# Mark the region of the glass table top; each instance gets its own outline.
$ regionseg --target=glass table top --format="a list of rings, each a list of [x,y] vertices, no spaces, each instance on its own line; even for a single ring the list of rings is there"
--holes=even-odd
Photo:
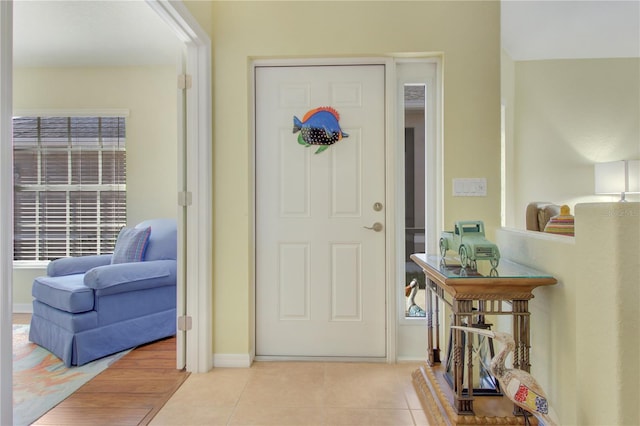
[[[477,260],[475,268],[470,267],[462,268],[458,257],[434,255],[422,253],[416,253],[411,255],[411,259],[416,263],[422,267],[427,267],[438,272],[447,278],[485,278],[490,277],[513,278],[554,278],[551,274],[541,271],[504,259],[500,259],[497,268],[493,268],[488,260]]]

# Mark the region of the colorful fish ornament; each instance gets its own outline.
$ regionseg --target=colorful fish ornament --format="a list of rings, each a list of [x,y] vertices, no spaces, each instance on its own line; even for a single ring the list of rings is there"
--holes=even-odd
[[[330,107],[319,107],[307,112],[301,121],[295,115],[293,118],[293,133],[300,132],[298,136],[298,143],[306,147],[313,145],[321,146],[316,150],[315,155],[324,151],[331,145],[349,136],[342,131],[339,124],[339,113],[334,109]]]

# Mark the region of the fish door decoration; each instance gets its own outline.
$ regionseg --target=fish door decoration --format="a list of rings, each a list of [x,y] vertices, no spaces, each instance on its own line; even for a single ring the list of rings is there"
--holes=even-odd
[[[332,145],[344,138],[348,137],[347,133],[342,132],[339,123],[340,116],[336,110],[330,107],[319,107],[307,112],[303,117],[302,121],[295,116],[293,118],[293,133],[301,132],[298,135],[298,143],[308,148],[313,145],[319,145],[319,147],[314,154],[318,154],[326,150]]]

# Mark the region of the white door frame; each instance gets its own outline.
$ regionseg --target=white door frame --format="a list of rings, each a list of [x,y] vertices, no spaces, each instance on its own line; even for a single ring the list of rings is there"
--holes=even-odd
[[[187,285],[186,291],[186,310],[182,296],[185,292],[178,290],[178,315],[188,315],[192,317],[192,329],[186,333],[186,370],[192,372],[203,373],[212,369],[212,309],[211,305],[212,279],[211,261],[212,257],[212,155],[211,150],[212,132],[211,119],[212,115],[211,84],[211,43],[209,38],[182,2],[163,0],[145,0],[172,29],[180,40],[185,44],[187,52],[186,71],[192,78],[192,88],[188,90],[186,104],[186,170],[180,170],[181,164],[178,172],[186,177],[186,191],[191,194],[191,203],[182,219],[186,221],[185,245],[188,256],[181,262],[184,268]]]
[[[12,90],[13,82],[12,73],[13,5],[11,1],[0,1],[0,179],[0,203],[3,207],[0,211],[0,424],[5,425],[13,424],[13,398],[12,389],[13,385],[12,338],[12,314],[13,310],[12,287],[13,231],[13,162],[12,135],[12,109],[13,105]]]
[[[251,300],[253,317],[251,333],[251,341],[253,342],[252,355],[255,359],[255,323],[256,302],[255,298],[256,286],[256,231],[255,227],[256,209],[255,164],[256,166],[255,149],[255,68],[259,66],[314,66],[323,65],[327,66],[338,65],[385,65],[385,154],[385,195],[384,206],[395,206],[395,179],[390,179],[389,176],[395,176],[395,108],[396,90],[394,66],[394,58],[386,58],[309,58],[287,59],[257,59],[252,62],[251,69],[251,103],[252,107],[251,126],[252,141],[251,146],[252,174],[251,178],[252,186],[252,203],[251,210],[253,217],[251,261],[252,269],[252,295]],[[395,256],[386,255],[385,260],[386,278],[386,322],[387,326],[386,337],[386,362],[396,362],[396,296],[395,286],[390,284],[395,282],[396,268]],[[384,223],[395,225],[385,227],[385,247],[386,253],[395,253],[396,227],[395,209],[386,207]]]
[[[404,312],[401,308],[400,292],[397,287],[398,267],[397,253],[398,237],[404,233],[404,221],[399,225],[397,211],[401,207],[398,203],[403,193],[395,181],[401,178],[397,173],[403,172],[400,144],[404,134],[397,129],[398,121],[398,106],[401,102],[397,88],[396,63],[434,62],[437,68],[436,89],[434,103],[436,114],[433,121],[435,135],[427,149],[430,154],[426,187],[429,194],[427,201],[430,210],[434,213],[426,225],[428,235],[437,235],[443,226],[443,99],[442,62],[441,55],[425,53],[393,57],[331,58],[259,59],[255,59],[251,65],[251,103],[252,107],[251,126],[252,142],[250,146],[252,194],[250,210],[253,215],[252,219],[253,229],[251,230],[253,247],[251,248],[252,284],[251,300],[252,312],[250,338],[253,343],[252,358],[255,358],[256,267],[255,240],[256,236],[255,221],[256,210],[255,199],[256,194],[255,181],[255,67],[261,66],[355,65],[385,64],[385,94],[386,98],[385,113],[386,128],[385,135],[385,173],[387,177],[385,184],[385,205],[390,207],[385,209],[386,255],[386,285],[387,363],[395,363],[398,358],[398,329]]]
[[[426,91],[425,120],[425,186],[426,190],[425,205],[425,251],[432,253],[437,251],[438,236],[443,228],[443,193],[442,163],[443,155],[442,132],[442,58],[438,55],[415,57],[405,57],[396,59],[397,111],[397,140],[404,140],[404,127],[405,102],[402,94],[406,83],[425,84]],[[422,358],[426,345],[426,333],[422,332],[427,322],[425,318],[405,318],[406,299],[401,296],[397,298],[398,320],[398,360],[417,360]],[[398,166],[397,201],[396,211],[403,212],[405,208],[405,186],[400,176],[404,176],[404,145],[400,143],[396,146]],[[396,253],[398,266],[396,282],[403,287],[405,283],[405,250],[399,249]],[[404,217],[398,217],[397,248],[404,244]]]
[[[185,261],[188,282],[195,284],[188,286],[186,309],[193,319],[193,329],[187,335],[186,369],[193,372],[206,372],[212,368],[211,338],[212,334],[211,295],[212,277],[211,267],[212,251],[211,245],[212,231],[212,193],[211,120],[212,114],[211,91],[211,44],[208,36],[182,3],[164,0],[147,0],[148,4],[167,22],[187,47],[187,70],[193,77],[193,86],[188,101],[187,134],[187,178],[193,201],[186,218],[188,229],[185,243],[190,256]],[[13,26],[13,5],[11,1],[0,1],[0,142],[0,202],[4,207],[0,212],[0,424],[13,424],[12,363],[12,314],[13,308],[12,289],[13,215],[12,208],[6,208],[13,205],[12,168],[12,145],[6,141],[11,141],[13,68],[12,52]]]

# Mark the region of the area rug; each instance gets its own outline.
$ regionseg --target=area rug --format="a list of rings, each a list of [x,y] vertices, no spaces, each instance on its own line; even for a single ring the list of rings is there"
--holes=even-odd
[[[29,325],[19,324],[13,324],[13,408],[14,426],[28,425],[32,423],[110,365],[129,351],[125,351],[92,362],[78,367],[67,368],[61,360],[45,349],[28,341]]]

